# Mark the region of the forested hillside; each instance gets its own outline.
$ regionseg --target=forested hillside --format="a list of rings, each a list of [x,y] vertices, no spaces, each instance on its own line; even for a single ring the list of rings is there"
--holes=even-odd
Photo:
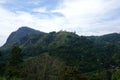
[[[57,32],[53,32],[47,33],[36,30],[26,27],[21,27],[16,31],[10,34],[8,38],[6,43],[0,48],[0,74],[1,78],[0,80],[6,80],[4,79],[11,80],[119,80],[120,78],[120,35],[119,33],[115,33],[99,36],[80,36],[73,32],[61,31]]]

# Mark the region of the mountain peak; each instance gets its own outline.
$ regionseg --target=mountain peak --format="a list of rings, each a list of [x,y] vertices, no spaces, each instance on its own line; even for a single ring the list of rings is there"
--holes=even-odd
[[[27,33],[31,32],[32,31],[33,32],[38,30],[35,30],[26,26],[23,26],[19,28],[16,32],[22,32],[20,31]]]
[[[32,30],[34,29],[27,27],[29,26],[23,26],[18,29],[19,30]]]
[[[38,35],[44,33],[37,30],[30,28],[26,26],[23,26],[21,27],[17,30],[11,33],[7,40],[6,44],[4,45],[11,44],[12,45],[16,43],[20,43],[20,40],[25,37],[27,36],[34,35]]]

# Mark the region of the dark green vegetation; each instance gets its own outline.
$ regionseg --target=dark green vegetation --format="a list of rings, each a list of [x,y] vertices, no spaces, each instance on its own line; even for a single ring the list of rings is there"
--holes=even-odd
[[[63,31],[46,33],[42,32],[26,27],[22,27],[17,30],[10,35],[5,45],[0,48],[0,62],[0,74],[1,76],[0,80],[6,80],[4,79],[11,80],[119,80],[120,78],[120,34],[116,33],[100,36],[79,36],[73,32],[69,32]]]
[[[18,76],[20,72],[20,68],[21,70],[20,66],[23,60],[21,52],[21,49],[18,47],[14,46],[11,51],[11,52],[8,56],[7,61],[5,74],[8,80],[14,77],[18,77]]]

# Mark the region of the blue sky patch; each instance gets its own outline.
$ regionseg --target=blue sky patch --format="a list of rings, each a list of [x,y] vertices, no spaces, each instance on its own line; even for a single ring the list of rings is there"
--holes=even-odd
[[[33,0],[35,1],[29,0],[11,0],[7,2],[8,3],[3,4],[4,7],[12,11],[17,11],[15,10],[22,11],[26,11],[31,12],[32,9],[36,8],[45,7],[47,11],[49,11],[55,9],[58,5],[62,3],[62,0]]]

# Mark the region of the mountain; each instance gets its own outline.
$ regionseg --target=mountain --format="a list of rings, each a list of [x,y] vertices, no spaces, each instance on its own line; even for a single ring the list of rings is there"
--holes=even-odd
[[[6,60],[7,56],[10,52],[13,46],[18,46],[22,49],[22,53],[24,57],[24,59],[30,61],[29,64],[32,63],[30,66],[32,66],[36,67],[36,63],[38,64],[41,65],[41,64],[37,62],[41,61],[42,63],[43,66],[44,65],[44,61],[42,61],[45,58],[40,58],[39,60],[39,56],[36,60],[37,55],[38,56],[45,55],[49,56],[54,59],[52,60],[59,59],[63,63],[68,66],[76,67],[82,72],[90,76],[91,80],[104,80],[102,79],[105,74],[106,77],[108,74],[107,70],[108,71],[110,71],[111,75],[116,68],[119,69],[120,63],[120,34],[118,33],[113,33],[100,36],[80,36],[73,32],[62,31],[56,32],[52,31],[54,32],[47,33],[32,29],[28,27],[21,27],[16,31],[11,33],[7,40],[7,41],[0,49],[2,51],[4,60]],[[50,62],[49,65],[53,64],[55,63]],[[99,77],[100,74],[102,77]],[[48,59],[50,58],[46,58],[46,60]],[[29,66],[28,64],[25,66]],[[59,66],[55,65],[57,66],[56,68]],[[93,77],[93,78],[91,77],[92,75]],[[34,61],[36,62],[35,64]],[[107,80],[109,79],[104,79]]]
[[[19,47],[24,48],[34,45],[37,40],[46,34],[48,34],[37,30],[35,30],[26,26],[24,26],[20,28],[16,31],[11,33],[6,42],[0,49],[6,54],[8,54],[13,46],[21,46]]]
[[[45,34],[45,33],[32,29],[28,27],[22,27],[20,28],[16,31],[11,33],[7,40],[7,41],[3,47],[6,46],[20,45],[24,43],[25,43],[26,39],[27,41],[29,37],[29,39],[33,38],[28,36],[36,36],[36,37],[41,35]]]
[[[85,52],[84,49],[86,49],[90,52],[92,49],[93,51],[93,47],[97,49],[101,52],[102,50],[100,49],[104,48],[105,50],[104,46],[109,45],[107,46],[118,44],[120,40],[120,34],[116,33],[108,34],[101,36],[79,36],[76,34],[72,32],[62,31],[57,32],[53,32],[47,33],[36,30],[33,29],[25,26],[23,26],[16,31],[11,33],[7,40],[7,41],[0,49],[4,52],[2,53],[8,54],[13,46],[18,46],[23,49],[22,52],[24,55],[25,56],[33,56],[38,55],[42,53],[49,52],[51,52],[52,55],[58,55],[62,57],[64,56],[64,58],[66,54],[63,54],[64,53],[80,53],[84,55],[83,53]],[[68,51],[67,49],[68,47]],[[58,49],[58,53],[57,51]],[[70,51],[71,50],[73,51]]]
[[[120,42],[120,34],[118,33],[113,33],[105,35],[104,35],[100,37],[101,41],[112,42]]]

